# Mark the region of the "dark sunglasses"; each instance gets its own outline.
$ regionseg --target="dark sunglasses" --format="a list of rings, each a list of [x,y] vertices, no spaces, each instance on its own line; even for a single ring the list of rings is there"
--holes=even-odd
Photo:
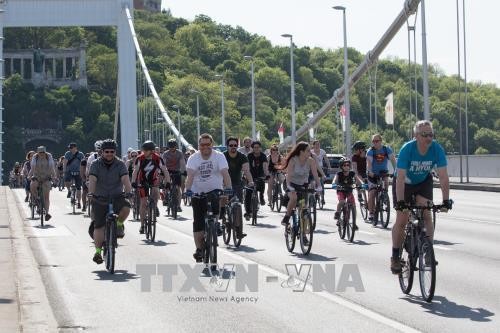
[[[434,137],[434,133],[432,132],[421,132],[420,135],[425,138],[429,138],[428,137],[432,138]]]
[[[237,144],[233,144],[231,145],[230,143],[229,147],[234,148],[234,147],[238,147],[238,145]]]
[[[108,154],[113,154],[116,152],[113,150],[104,150],[103,153]]]

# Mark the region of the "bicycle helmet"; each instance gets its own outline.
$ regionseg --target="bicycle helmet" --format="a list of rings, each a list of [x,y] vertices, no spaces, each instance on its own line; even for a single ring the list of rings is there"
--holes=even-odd
[[[352,150],[357,151],[355,150],[362,149],[366,149],[366,144],[364,142],[360,141],[356,141],[352,147]]]
[[[176,139],[173,139],[173,138],[169,140],[167,144],[168,148],[177,148],[178,146]]]
[[[117,145],[115,141],[111,139],[106,139],[101,142],[101,149],[103,150],[110,149],[115,150],[117,149]]]
[[[154,151],[156,147],[155,143],[149,140],[147,141],[145,141],[142,145],[142,150],[149,151],[147,150]]]
[[[102,140],[97,140],[94,144],[95,151],[97,151],[101,149],[101,146]]]
[[[350,166],[351,162],[348,158],[342,157],[344,158],[341,158],[339,162],[339,166],[342,167],[345,165],[343,164],[349,163]]]

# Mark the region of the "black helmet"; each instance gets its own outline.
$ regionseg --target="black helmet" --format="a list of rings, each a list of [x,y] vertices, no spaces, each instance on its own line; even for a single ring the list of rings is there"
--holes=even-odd
[[[352,150],[357,151],[355,150],[362,149],[366,149],[366,144],[364,142],[360,141],[356,141],[352,147]]]
[[[111,139],[106,139],[101,142],[101,150],[112,149],[112,150],[116,150],[117,149],[117,145],[115,141]]]
[[[177,148],[178,145],[176,139],[173,138],[169,140],[167,144],[168,148]]]
[[[154,151],[156,147],[156,146],[153,141],[147,140],[149,141],[145,141],[142,145],[142,150],[148,151],[146,150]]]
[[[351,161],[347,158],[344,157],[340,159],[339,164],[340,167],[344,167],[342,166],[347,163],[351,164]]]

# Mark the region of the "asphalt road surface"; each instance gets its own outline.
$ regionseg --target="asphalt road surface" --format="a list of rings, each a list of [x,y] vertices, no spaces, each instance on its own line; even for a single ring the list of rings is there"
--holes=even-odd
[[[380,332],[403,331],[446,332],[499,332],[500,323],[496,316],[500,309],[500,256],[499,250],[500,224],[496,210],[500,201],[500,193],[465,191],[452,191],[451,196],[455,202],[454,210],[447,214],[438,214],[435,247],[438,264],[436,295],[430,305],[421,299],[417,273],[411,295],[403,295],[396,277],[389,272],[389,259],[391,252],[391,227],[394,220],[394,210],[388,230],[372,226],[358,219],[359,230],[353,244],[339,239],[333,216],[337,200],[334,190],[326,190],[326,208],[318,213],[318,221],[311,253],[307,256],[300,255],[300,246],[296,245],[295,253],[288,253],[280,223],[283,213],[271,212],[267,206],[261,208],[257,227],[245,222],[246,237],[239,249],[224,245],[220,237],[218,264],[236,264],[236,278],[215,280],[198,270],[187,277],[183,270],[191,271],[202,267],[193,265],[192,208],[184,207],[177,221],[165,216],[163,207],[154,245],[138,233],[139,223],[129,220],[126,224],[126,237],[119,242],[115,275],[108,274],[103,265],[96,265],[92,260],[94,247],[87,233],[89,218],[82,214],[73,215],[65,192],[52,191],[52,219],[45,228],[39,228],[39,221],[30,219],[22,190],[15,190],[23,215],[23,219],[42,277],[51,307],[61,331],[118,332],[207,332],[280,332]],[[145,264],[154,271],[165,269],[177,269],[177,274],[164,281],[161,275],[152,276],[148,292],[146,276],[138,273]],[[311,268],[308,284],[296,279],[290,279],[291,272],[289,264],[298,264],[301,276]],[[315,274],[319,282],[322,272],[328,277],[327,282],[314,290]],[[238,279],[239,268],[248,271],[247,286]],[[435,190],[436,202],[440,202],[440,190]],[[226,267],[225,277],[231,269]]]

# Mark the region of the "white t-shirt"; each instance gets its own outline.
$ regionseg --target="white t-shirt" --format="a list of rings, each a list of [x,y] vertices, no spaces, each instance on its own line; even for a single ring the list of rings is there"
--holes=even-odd
[[[253,151],[253,149],[252,148],[248,148],[248,151],[247,148],[244,146],[237,148],[237,151],[245,155],[246,156],[248,156],[249,153]]]
[[[90,168],[93,162],[99,158],[99,156],[97,152],[92,152],[94,153],[91,153],[87,160],[86,174],[88,175],[90,171]]]
[[[191,189],[193,193],[207,193],[216,189],[223,190],[223,178],[221,170],[228,169],[227,161],[223,153],[213,150],[211,155],[207,160],[203,159],[199,151],[189,157],[187,164],[187,169],[190,169],[194,171],[193,180],[193,184]]]
[[[323,166],[323,161],[326,154],[326,151],[320,148],[320,150],[319,154],[316,154],[314,150],[311,150],[311,152],[313,156],[314,157],[318,168],[322,168]]]

